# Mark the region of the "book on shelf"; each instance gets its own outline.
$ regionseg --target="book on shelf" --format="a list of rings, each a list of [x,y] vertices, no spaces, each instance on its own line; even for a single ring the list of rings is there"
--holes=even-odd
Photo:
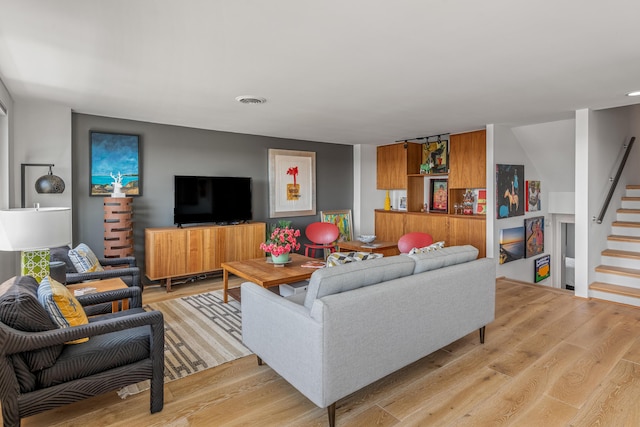
[[[301,265],[301,267],[308,268],[324,268],[326,264],[325,263],[324,261],[308,261]]]

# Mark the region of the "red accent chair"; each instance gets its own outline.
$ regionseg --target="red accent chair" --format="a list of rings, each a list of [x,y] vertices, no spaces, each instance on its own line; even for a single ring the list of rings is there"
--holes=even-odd
[[[315,253],[317,249],[327,249],[332,253],[336,251],[336,242],[339,236],[339,229],[335,224],[327,222],[315,222],[308,225],[305,230],[305,235],[312,243],[305,243],[305,256],[309,257],[309,253],[311,249],[311,257],[315,259]]]
[[[418,232],[411,232],[402,236],[398,241],[398,248],[401,253],[409,253],[412,248],[419,248],[427,246],[433,244],[433,238],[430,234],[426,233]]]

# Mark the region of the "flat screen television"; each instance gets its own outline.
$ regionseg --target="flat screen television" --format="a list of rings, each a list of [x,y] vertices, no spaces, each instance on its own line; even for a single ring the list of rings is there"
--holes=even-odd
[[[230,177],[180,176],[176,175],[174,181],[174,223],[180,226],[184,224],[207,223],[239,223],[248,221],[252,219],[252,180],[248,177]]]

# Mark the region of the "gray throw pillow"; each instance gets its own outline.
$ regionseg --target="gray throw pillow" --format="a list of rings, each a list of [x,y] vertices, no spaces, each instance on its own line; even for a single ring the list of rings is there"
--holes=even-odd
[[[44,308],[38,301],[37,294],[38,284],[34,278],[29,276],[19,276],[9,279],[0,286],[0,321],[11,328],[26,332],[39,332],[58,329]],[[52,366],[62,351],[63,344],[51,347],[20,353],[31,370],[35,371]]]

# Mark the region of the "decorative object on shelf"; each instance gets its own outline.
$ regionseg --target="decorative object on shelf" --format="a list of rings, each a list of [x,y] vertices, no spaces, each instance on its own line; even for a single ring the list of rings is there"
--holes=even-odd
[[[376,237],[376,235],[361,235],[356,239],[364,243],[371,243],[375,241]]]
[[[500,230],[500,256],[499,263],[502,264],[524,258],[524,226],[510,228]]]
[[[398,209],[406,211],[407,209],[407,197],[405,196],[401,196],[399,202]]]
[[[316,215],[316,188],[315,179],[316,152],[269,149],[269,183],[270,217],[283,217]]]
[[[540,181],[529,180],[525,182],[525,190],[527,197],[526,211],[528,212],[541,211],[541,204]]]
[[[127,196],[122,192],[122,181],[123,177],[119,170],[117,176],[114,176],[112,172],[110,175],[113,180],[112,185],[113,189],[112,192],[111,197],[118,198]]]
[[[473,213],[473,207],[475,199],[475,195],[473,191],[474,190],[468,189],[467,188],[463,196],[463,202],[462,206],[463,214],[468,215],[472,215]]]
[[[337,241],[340,242],[353,240],[353,230],[351,210],[349,208],[348,210],[320,211],[321,222],[331,222],[335,224],[340,229],[340,234]]]
[[[391,205],[389,191],[387,189],[385,199],[384,210],[388,211],[391,210]]]
[[[486,189],[478,189],[477,191],[478,195],[477,197],[476,212],[478,214],[486,214]]]
[[[426,137],[427,142],[422,144],[422,163],[420,167],[420,173],[430,174],[437,173],[448,173],[448,140],[442,140],[441,135],[437,135],[437,140],[429,142],[430,137]]]
[[[47,175],[43,175],[36,180],[35,185],[36,192],[39,194],[59,194],[64,192],[65,188],[65,184],[61,177],[52,174],[52,170],[53,164],[41,164],[23,163],[21,166],[21,207],[25,208],[25,182],[26,168],[34,166],[47,167],[49,168]]]
[[[113,178],[112,170],[118,170],[122,172],[119,184],[125,196],[138,196],[142,194],[142,184],[139,159],[140,151],[139,135],[120,134],[91,131],[90,136],[90,181],[90,196],[103,196],[116,192],[109,178]]]
[[[541,281],[550,277],[550,255],[545,255],[541,257],[534,260],[534,282],[538,283]]]
[[[525,218],[524,222],[525,230],[525,258],[527,258],[544,253],[544,216],[538,216],[540,217]]]
[[[289,253],[300,249],[300,243],[297,242],[297,238],[300,237],[300,230],[296,229],[290,228],[290,221],[281,221],[276,225],[272,226],[272,230],[267,240],[260,244],[260,249],[271,254],[271,259],[274,264],[284,264],[289,262]]]
[[[430,179],[431,185],[431,210],[438,212],[448,212],[448,179]]]
[[[521,185],[521,181],[524,176],[524,165],[512,165],[496,164],[496,211],[497,219],[524,215],[525,194],[523,185]]]

